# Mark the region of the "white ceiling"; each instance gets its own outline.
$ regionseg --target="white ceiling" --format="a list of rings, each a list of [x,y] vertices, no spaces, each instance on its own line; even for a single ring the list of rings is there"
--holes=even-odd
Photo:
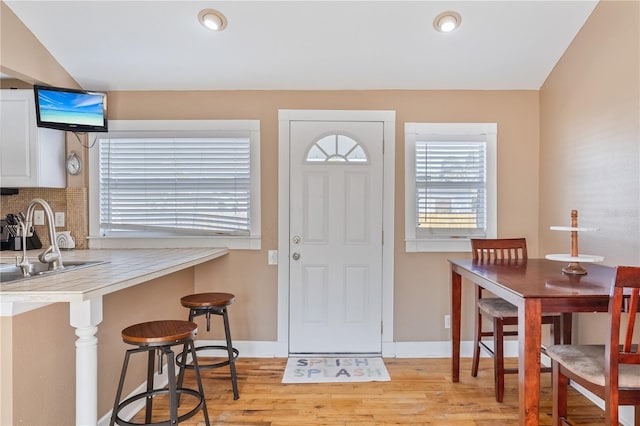
[[[594,8],[598,0],[470,1],[241,1],[129,1],[53,0],[43,1],[3,0],[83,88],[97,90],[119,90],[340,89],[539,89]],[[229,26],[221,33],[207,31],[197,22],[197,13],[204,8],[214,8],[224,13]],[[435,32],[432,22],[435,16],[446,10],[455,10],[462,15],[462,27],[449,34]]]

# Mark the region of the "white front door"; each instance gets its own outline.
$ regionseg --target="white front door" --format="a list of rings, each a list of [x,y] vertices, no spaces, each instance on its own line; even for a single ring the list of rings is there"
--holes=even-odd
[[[383,122],[327,121],[290,121],[290,166],[289,265],[290,291],[289,352],[297,353],[380,353],[382,349],[382,311],[383,143]]]

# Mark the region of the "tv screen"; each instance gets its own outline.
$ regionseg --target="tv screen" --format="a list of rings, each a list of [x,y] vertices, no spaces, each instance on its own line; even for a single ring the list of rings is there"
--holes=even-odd
[[[106,93],[73,89],[34,85],[37,126],[75,132],[107,132],[107,98]]]

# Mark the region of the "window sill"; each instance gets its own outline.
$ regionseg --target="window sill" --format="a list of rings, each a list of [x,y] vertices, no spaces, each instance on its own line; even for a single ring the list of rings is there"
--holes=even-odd
[[[445,239],[405,239],[405,252],[470,252],[471,248],[469,238],[449,238]]]
[[[198,236],[174,236],[152,237],[116,236],[89,236],[89,249],[147,248],[209,248],[223,247],[235,250],[261,250],[261,236],[240,237],[208,236],[204,237]]]

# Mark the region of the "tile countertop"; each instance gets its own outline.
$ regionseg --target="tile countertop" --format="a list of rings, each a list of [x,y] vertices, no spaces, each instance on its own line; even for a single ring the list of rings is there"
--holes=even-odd
[[[20,302],[34,302],[38,303],[55,302],[78,302],[101,296],[146,282],[159,277],[206,262],[228,254],[228,248],[191,248],[189,249],[130,249],[108,250],[75,250],[62,252],[63,265],[65,260],[72,261],[105,261],[106,263],[64,272],[0,284],[0,303]],[[21,252],[3,251],[0,255],[0,263],[15,263],[15,256],[21,256]],[[37,263],[37,256],[41,250],[33,250],[28,253],[30,259]]]

